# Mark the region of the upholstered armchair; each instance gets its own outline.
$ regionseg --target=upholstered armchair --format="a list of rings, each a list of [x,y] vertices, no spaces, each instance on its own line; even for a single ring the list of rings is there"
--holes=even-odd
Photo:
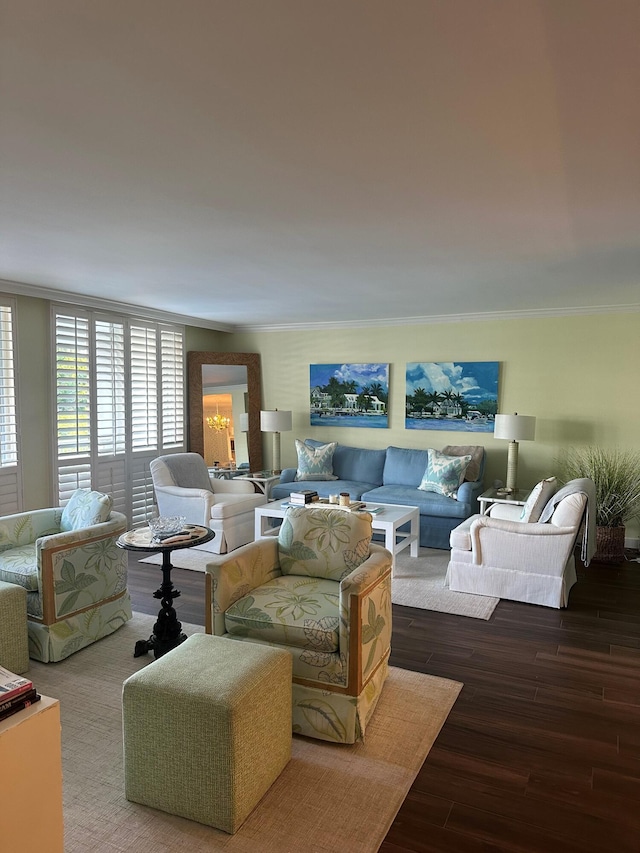
[[[474,515],[453,530],[450,537],[451,553],[445,582],[451,590],[514,600],[558,608],[567,607],[570,590],[577,580],[574,553],[578,537],[582,534],[581,557],[587,565],[593,554],[595,546],[595,488],[591,480],[573,480],[550,496],[542,490],[532,492],[530,506],[523,507],[521,520],[498,518],[485,515]]]
[[[287,649],[293,657],[293,730],[297,733],[322,740],[349,743],[362,739],[387,677],[392,624],[391,597],[391,553],[371,541],[371,515],[326,508],[289,508],[277,537],[258,540],[206,565],[207,632],[245,642],[264,643]]]
[[[131,604],[127,589],[127,554],[116,546],[117,539],[127,528],[125,515],[111,510],[110,497],[85,489],[75,491],[65,508],[48,508],[6,516],[0,519],[0,580],[23,587],[27,592],[27,623],[29,638],[29,657],[46,663],[62,660],[80,649],[113,632],[132,617]]]
[[[254,533],[254,508],[266,502],[263,494],[257,494],[251,482],[240,480],[223,480],[210,478],[206,464],[202,456],[196,453],[177,453],[158,457],[150,462],[150,467],[159,514],[167,516],[184,516],[189,523],[203,525],[213,530],[216,534],[213,540],[195,548],[218,554],[230,551],[251,541]]]

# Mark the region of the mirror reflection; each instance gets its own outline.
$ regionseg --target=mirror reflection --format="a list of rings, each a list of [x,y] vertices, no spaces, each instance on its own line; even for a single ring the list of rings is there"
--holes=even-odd
[[[242,431],[244,416],[248,410],[248,400],[247,367],[240,365],[207,364],[202,366],[202,406],[204,449],[204,458],[208,466],[226,468],[249,467],[249,456],[246,433]]]
[[[205,351],[190,351],[187,355],[188,374],[189,432],[189,450],[201,454],[211,469],[217,461],[220,469],[234,463],[237,468],[248,466],[251,471],[262,471],[262,437],[260,429],[261,394],[260,358],[258,353],[232,353]]]

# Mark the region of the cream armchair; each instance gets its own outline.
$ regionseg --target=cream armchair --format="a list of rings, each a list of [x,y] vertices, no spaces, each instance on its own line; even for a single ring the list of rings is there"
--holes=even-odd
[[[254,534],[254,508],[266,502],[263,494],[257,494],[251,482],[240,480],[223,480],[210,478],[206,464],[202,456],[195,453],[178,453],[158,457],[150,462],[150,467],[159,514],[167,516],[184,516],[188,523],[203,525],[213,530],[216,534],[213,540],[195,549],[221,554],[233,550],[251,541]]]
[[[388,670],[392,622],[391,599],[391,554],[384,548],[371,542],[371,516],[367,513],[349,513],[338,509],[290,508],[285,516],[278,538],[265,538],[244,546],[226,558],[209,563],[206,568],[207,632],[240,641],[265,643],[287,649],[293,657],[293,729],[296,733],[328,741],[352,743],[364,737],[366,726],[377,704]]]
[[[595,503],[595,489],[591,481],[577,480],[566,485],[549,500],[537,522],[516,521],[481,515],[472,516],[452,531],[450,539],[451,553],[445,582],[451,590],[514,600],[558,608],[567,606],[571,587],[576,581],[574,553],[577,540],[582,530],[582,556],[587,564],[593,552]]]
[[[61,660],[114,631],[132,618],[131,604],[127,589],[127,554],[116,546],[116,540],[127,529],[126,516],[111,510],[111,498],[86,489],[75,491],[65,508],[46,508],[0,518],[0,580],[21,586],[27,590],[27,621],[30,657],[46,663]]]

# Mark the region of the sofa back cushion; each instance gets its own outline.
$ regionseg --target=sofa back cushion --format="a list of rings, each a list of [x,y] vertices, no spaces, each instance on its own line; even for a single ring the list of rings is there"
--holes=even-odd
[[[415,488],[419,486],[428,463],[428,450],[399,448],[400,447],[388,446],[386,453],[383,478],[383,485],[392,485],[407,486]]]
[[[380,450],[360,448],[337,444],[333,456],[333,474],[339,479],[378,485],[383,485],[383,472],[387,451],[384,449]],[[312,447],[318,447],[326,443],[307,438],[305,443]]]
[[[350,512],[338,509],[320,508],[290,507],[287,511],[278,535],[280,567],[283,575],[301,575],[339,581],[368,559],[372,534],[372,516],[368,513]]]
[[[448,445],[441,450],[443,454],[451,456],[471,456],[471,460],[468,465],[465,472],[464,481],[471,482],[477,482],[481,481],[484,473],[485,461],[485,450],[484,446],[456,446]]]
[[[60,531],[69,531],[81,529],[100,523],[108,521],[110,517],[112,505],[112,497],[89,489],[77,489],[71,496],[62,513],[60,524]]]

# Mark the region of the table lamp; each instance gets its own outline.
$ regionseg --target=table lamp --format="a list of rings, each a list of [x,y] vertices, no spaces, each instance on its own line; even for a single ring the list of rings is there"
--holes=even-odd
[[[536,418],[532,416],[525,416],[515,413],[511,415],[505,414],[496,414],[494,428],[494,438],[509,440],[506,487],[498,491],[504,494],[513,494],[516,490],[518,459],[518,440],[534,440]]]
[[[292,411],[276,410],[264,410],[260,412],[261,422],[261,432],[273,432],[273,471],[275,475],[281,473],[280,462],[280,433],[284,431],[288,431],[292,430]]]

